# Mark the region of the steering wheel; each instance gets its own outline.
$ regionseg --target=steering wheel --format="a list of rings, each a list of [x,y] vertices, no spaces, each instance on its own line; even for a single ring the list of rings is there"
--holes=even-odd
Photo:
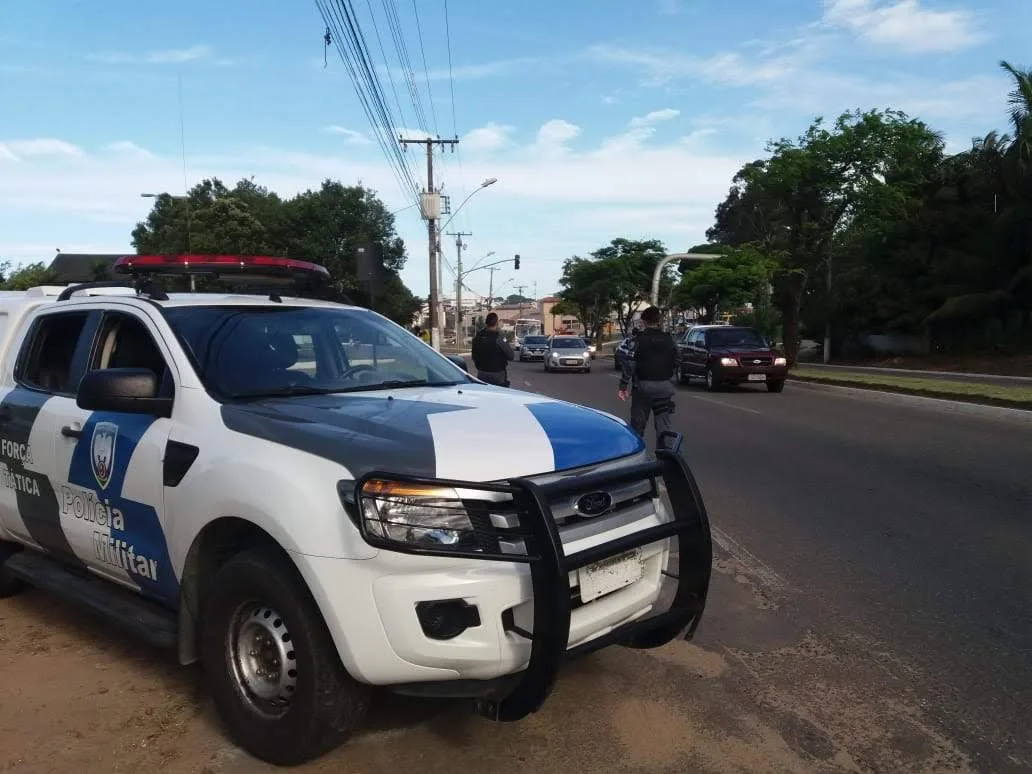
[[[341,375],[340,379],[349,379],[355,374],[364,371],[376,371],[377,369],[373,366],[366,364],[363,364],[355,366],[346,369]]]

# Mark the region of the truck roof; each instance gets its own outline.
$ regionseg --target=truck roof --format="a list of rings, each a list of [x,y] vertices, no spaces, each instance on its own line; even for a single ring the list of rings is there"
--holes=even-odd
[[[78,302],[88,302],[92,300],[101,303],[113,297],[146,300],[164,307],[227,305],[265,305],[272,304],[268,294],[169,292],[167,300],[158,300],[139,295],[134,289],[127,287],[116,287],[98,288],[94,287],[79,291],[69,299]],[[54,303],[62,292],[73,285],[45,285],[33,287],[23,291],[0,291],[0,311],[8,313],[16,309]],[[337,302],[301,297],[292,297],[284,294],[279,296],[284,304],[295,306],[363,308]]]

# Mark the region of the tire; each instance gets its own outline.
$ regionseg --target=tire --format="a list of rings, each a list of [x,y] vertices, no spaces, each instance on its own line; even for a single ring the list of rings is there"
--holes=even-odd
[[[679,365],[678,368],[678,381],[682,384],[690,384],[690,376],[685,373],[683,366]]]
[[[706,368],[705,381],[707,391],[712,392],[719,391],[721,386],[715,369],[711,364]]]
[[[775,393],[780,393],[783,391],[785,384],[785,380],[780,380],[778,381],[767,381],[766,385],[768,392]]]
[[[256,548],[243,551],[226,562],[211,581],[203,617],[201,656],[216,708],[232,739],[251,755],[273,765],[290,766],[305,763],[342,744],[365,717],[371,689],[350,677],[344,668],[322,616],[293,564],[274,549]],[[247,629],[266,639],[250,639],[250,654],[257,648],[267,648],[268,660],[257,666],[280,671],[280,686],[258,685],[279,695],[262,700],[247,687],[245,670],[256,665],[234,653],[240,646],[246,647]],[[263,682],[260,675],[251,678],[252,684]],[[296,668],[286,672],[289,657]]]
[[[25,589],[26,585],[24,581],[6,571],[3,567],[4,562],[11,556],[21,550],[20,547],[7,542],[0,541],[0,598],[5,598],[13,596],[19,593]]]

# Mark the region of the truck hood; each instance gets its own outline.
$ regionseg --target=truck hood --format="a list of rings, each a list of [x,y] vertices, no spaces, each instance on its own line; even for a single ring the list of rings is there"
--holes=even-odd
[[[643,441],[621,420],[603,412],[527,392],[478,384],[464,384],[451,387],[397,389],[369,392],[275,398],[222,405],[223,421],[229,429],[339,462],[356,478],[372,470],[419,476],[475,481],[487,481],[544,473],[590,465],[639,452],[645,447]]]

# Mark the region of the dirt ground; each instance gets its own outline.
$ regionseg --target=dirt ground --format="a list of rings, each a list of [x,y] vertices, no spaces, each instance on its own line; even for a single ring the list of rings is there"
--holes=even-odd
[[[473,715],[467,703],[419,701],[385,695],[376,702],[366,728],[345,746],[297,772],[498,772],[517,764],[526,772],[969,772],[970,762],[936,727],[913,688],[905,662],[850,634],[825,633],[792,607],[793,591],[748,555],[733,548],[719,552],[710,603],[695,643],[676,642],[654,652],[611,648],[570,665],[544,710],[517,724],[496,725]],[[250,758],[225,739],[205,690],[202,673],[121,637],[42,591],[0,601],[0,772],[51,774],[152,771],[247,774],[276,770]]]

